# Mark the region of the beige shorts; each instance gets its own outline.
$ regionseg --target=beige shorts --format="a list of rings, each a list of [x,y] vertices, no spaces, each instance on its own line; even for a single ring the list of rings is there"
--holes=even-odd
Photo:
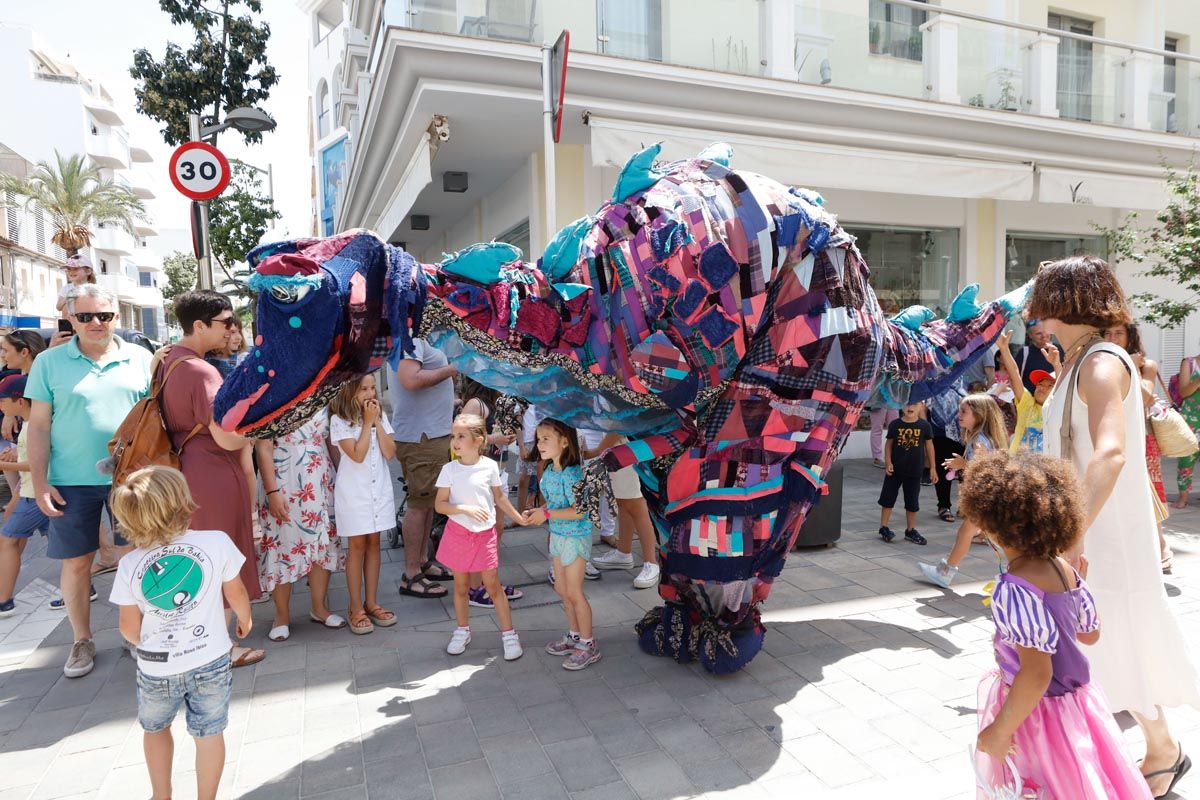
[[[422,433],[422,441],[418,443],[396,442],[396,454],[402,470],[407,489],[407,502],[410,507],[422,509],[433,508],[436,498],[436,482],[442,468],[450,459],[450,435],[430,439]]]
[[[618,500],[642,499],[641,485],[633,466],[628,466],[610,474],[610,480],[614,496]]]

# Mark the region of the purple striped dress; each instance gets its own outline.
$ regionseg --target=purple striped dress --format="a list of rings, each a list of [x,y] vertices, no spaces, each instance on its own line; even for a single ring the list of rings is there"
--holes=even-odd
[[[1022,578],[1004,572],[996,584],[991,603],[992,617],[996,627],[994,646],[998,669],[990,673],[979,686],[978,715],[980,731],[997,717],[1020,666],[1019,647],[1050,654],[1053,673],[1044,697],[1014,733],[1014,761],[1026,787],[1038,791],[1045,800],[1144,800],[1152,795],[1128,753],[1101,688],[1091,682],[1089,664],[1075,635],[1097,630],[1099,623],[1095,601],[1083,580],[1076,573],[1077,587],[1071,591],[1045,592]],[[977,756],[978,773],[993,786],[1012,783],[1006,768],[984,753]]]

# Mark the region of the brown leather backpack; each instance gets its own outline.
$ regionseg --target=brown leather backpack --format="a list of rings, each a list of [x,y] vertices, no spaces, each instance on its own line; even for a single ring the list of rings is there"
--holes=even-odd
[[[110,467],[114,486],[122,484],[130,474],[141,468],[156,465],[180,468],[179,454],[187,443],[205,427],[200,424],[195,425],[178,449],[174,448],[162,414],[160,395],[167,380],[179,364],[196,356],[187,356],[176,361],[168,367],[160,380],[157,376],[152,380],[150,393],[133,407],[122,422],[108,446],[111,456],[107,463]]]

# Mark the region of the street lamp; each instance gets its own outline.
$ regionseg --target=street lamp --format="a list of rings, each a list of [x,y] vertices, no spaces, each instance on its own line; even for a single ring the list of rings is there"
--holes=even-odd
[[[200,115],[196,113],[189,114],[189,135],[192,141],[201,141],[210,135],[214,140],[217,133],[232,127],[247,133],[260,133],[272,131],[276,126],[276,122],[262,109],[251,107],[239,107],[228,111],[224,122],[201,129]],[[193,201],[193,205],[199,205],[200,227],[200,251],[197,258],[198,276],[198,285],[200,289],[213,289],[213,275],[209,235],[208,203]]]

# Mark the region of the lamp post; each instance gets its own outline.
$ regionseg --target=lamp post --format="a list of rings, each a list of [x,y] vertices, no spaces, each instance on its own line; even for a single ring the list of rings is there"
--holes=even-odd
[[[229,161],[235,163],[266,176],[268,185],[268,195],[273,205],[274,201],[273,186],[273,166],[269,161],[266,169],[265,169],[236,158],[230,158]]]
[[[228,111],[224,122],[215,125],[202,128],[199,114],[189,114],[189,136],[192,141],[201,141],[210,136],[215,143],[216,134],[231,127],[246,132],[268,132],[276,128],[276,122],[263,110],[250,107],[240,107]],[[193,201],[193,205],[198,207],[199,213],[200,243],[197,260],[198,278],[198,288],[212,290],[214,286],[209,230],[208,201],[200,202]],[[270,182],[271,175],[268,169],[268,178]]]

